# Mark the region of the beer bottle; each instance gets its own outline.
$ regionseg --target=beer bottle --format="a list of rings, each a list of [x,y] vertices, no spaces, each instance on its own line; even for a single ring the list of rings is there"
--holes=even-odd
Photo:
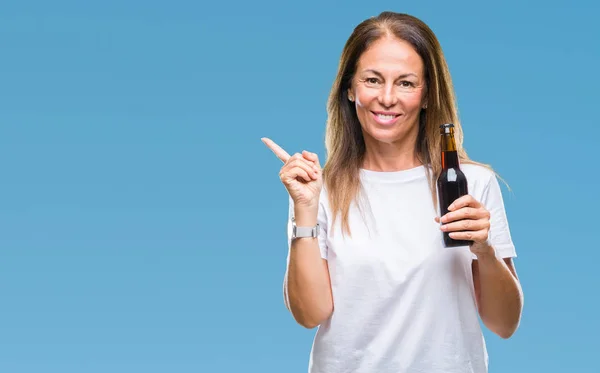
[[[461,196],[468,194],[468,186],[466,177],[460,169],[458,156],[454,134],[454,124],[440,124],[441,144],[441,154],[442,170],[437,180],[437,184],[440,210],[441,216],[445,215],[448,211],[449,205]],[[446,247],[469,246],[473,241],[465,240],[456,240],[449,237],[449,232],[443,232],[443,240]]]

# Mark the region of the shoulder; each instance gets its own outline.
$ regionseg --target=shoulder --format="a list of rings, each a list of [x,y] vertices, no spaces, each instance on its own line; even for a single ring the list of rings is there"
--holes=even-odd
[[[485,166],[480,164],[468,163],[461,163],[460,167],[470,183],[487,185],[491,182],[496,179],[496,175],[493,170]]]
[[[485,197],[489,192],[491,187],[494,191],[499,187],[496,173],[491,169],[481,164],[465,163],[461,163],[460,167],[467,179],[469,193],[479,200],[485,199]]]
[[[330,206],[329,199],[329,195],[327,186],[326,186],[324,182],[321,190],[319,199],[320,207],[324,209],[329,210]]]

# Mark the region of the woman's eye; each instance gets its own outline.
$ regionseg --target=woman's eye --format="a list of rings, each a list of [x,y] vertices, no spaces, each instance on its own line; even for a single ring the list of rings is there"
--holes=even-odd
[[[401,87],[405,88],[409,88],[413,86],[413,83],[408,81],[404,81],[400,82]]]
[[[367,83],[372,84],[377,84],[378,82],[377,78],[367,78],[366,81]]]

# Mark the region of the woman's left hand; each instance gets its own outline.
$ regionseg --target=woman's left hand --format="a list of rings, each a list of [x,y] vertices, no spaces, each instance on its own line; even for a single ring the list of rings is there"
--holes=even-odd
[[[490,226],[490,213],[482,204],[470,195],[465,195],[454,201],[449,207],[449,212],[445,215],[441,217],[442,224],[440,228],[443,232],[449,232],[449,236],[454,239],[461,240],[469,240],[474,242],[470,246],[471,251],[475,254],[487,254],[494,251],[488,242],[488,237]],[[440,223],[440,218],[436,217],[436,222]]]

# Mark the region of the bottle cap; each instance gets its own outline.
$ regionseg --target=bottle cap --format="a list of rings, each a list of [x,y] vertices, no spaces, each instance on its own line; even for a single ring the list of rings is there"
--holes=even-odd
[[[444,134],[449,134],[454,127],[454,124],[450,123],[448,123],[440,125],[440,132]]]

